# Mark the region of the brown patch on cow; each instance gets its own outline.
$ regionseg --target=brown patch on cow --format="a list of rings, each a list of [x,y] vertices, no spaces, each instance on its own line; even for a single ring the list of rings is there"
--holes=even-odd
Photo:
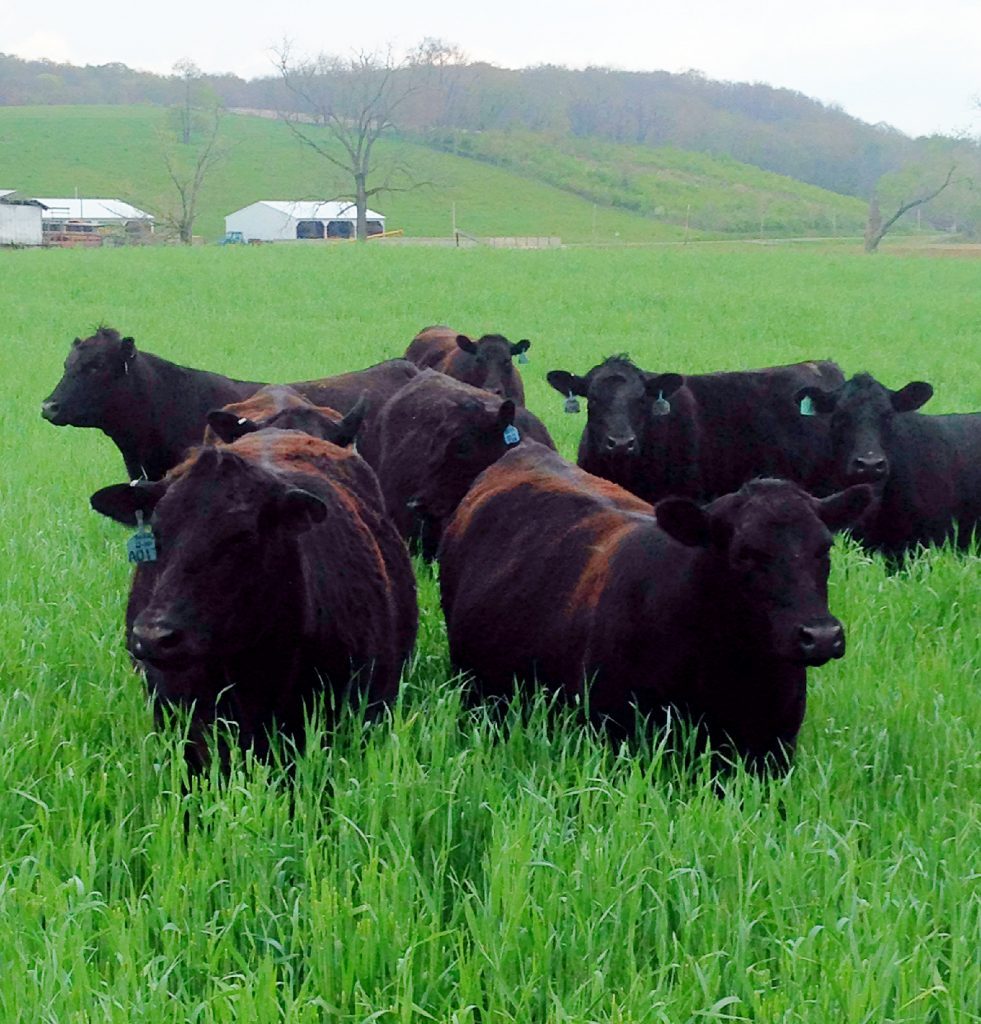
[[[636,522],[631,519],[625,520],[621,511],[609,511],[592,517],[582,526],[595,532],[596,539],[590,548],[589,560],[583,570],[578,582],[567,603],[569,612],[583,610],[592,615],[609,581],[612,557],[626,536],[636,528]]]

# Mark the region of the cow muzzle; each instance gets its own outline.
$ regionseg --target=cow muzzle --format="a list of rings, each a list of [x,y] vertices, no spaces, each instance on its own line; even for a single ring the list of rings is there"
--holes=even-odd
[[[141,616],[134,625],[131,636],[131,652],[136,659],[159,668],[179,668],[187,666],[195,660],[195,653],[188,634],[163,618],[156,618],[144,620]]]
[[[611,455],[637,455],[638,447],[637,439],[635,435],[625,435],[621,436],[607,435],[604,444],[604,453]]]
[[[868,483],[872,484],[882,481],[887,475],[889,471],[889,463],[884,454],[871,452],[864,455],[853,457],[849,462],[847,475],[849,484]]]
[[[839,621],[831,617],[819,620],[804,624],[799,627],[796,638],[798,655],[806,665],[815,666],[821,665],[832,659],[841,658],[845,652],[845,637],[843,627]]]
[[[56,426],[65,425],[67,422],[64,417],[60,406],[58,402],[49,399],[41,402],[41,417]]]

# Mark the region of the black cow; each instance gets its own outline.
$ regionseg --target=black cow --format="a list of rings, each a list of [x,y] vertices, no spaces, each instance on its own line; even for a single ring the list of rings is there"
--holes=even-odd
[[[310,699],[325,693],[328,714],[349,699],[363,699],[370,708],[391,701],[397,691],[400,671],[411,650],[416,629],[415,583],[407,551],[387,518],[373,472],[355,453],[299,432],[269,429],[249,434],[227,447],[202,446],[164,480],[108,487],[91,496],[94,509],[131,526],[140,512],[150,521],[159,559],[137,566],[127,612],[127,640],[130,651],[146,668],[148,686],[159,706],[194,704],[188,761],[193,767],[202,764],[209,727],[218,717],[236,722],[241,746],[265,754],[271,726],[299,740]]]
[[[578,464],[591,473],[610,479],[650,502],[672,494],[707,500],[738,489],[744,482],[760,475],[791,479],[814,493],[827,493],[828,430],[820,421],[793,416],[796,389],[806,385],[834,386],[844,379],[836,363],[809,362],[745,371],[689,375],[644,372],[623,355],[608,358],[581,377],[560,369],[548,373],[549,384],[564,395],[586,397],[588,418],[579,447]]]
[[[476,477],[520,440],[531,439],[554,449],[554,444],[545,426],[528,409],[516,408],[514,401],[497,397],[435,371],[425,370],[393,396],[377,416],[374,425],[379,454],[375,464],[386,507],[401,535],[418,547],[426,560],[434,558],[444,525]]]
[[[469,337],[443,325],[434,325],[424,329],[412,340],[404,356],[422,369],[434,369],[467,384],[484,389],[497,396],[510,399],[520,406],[524,406],[524,390],[520,373],[513,365],[513,356],[519,356],[530,348],[531,341],[524,339],[514,344],[500,334],[487,334],[474,341]]]
[[[159,479],[182,459],[188,448],[202,441],[208,412],[248,397],[266,382],[235,380],[219,374],[185,367],[138,349],[132,337],[123,337],[113,328],[102,327],[90,338],[75,340],[67,358],[63,378],[42,405],[42,416],[55,425],[99,428],[111,438],[121,451],[130,478]],[[405,360],[390,360],[364,370],[291,385],[315,405],[330,407],[345,415],[364,395],[371,408],[379,408],[386,399],[419,371]]]
[[[864,372],[832,391],[812,386],[801,388],[797,398],[810,403],[817,417],[830,422],[834,484],[868,483],[874,486],[877,500],[852,531],[865,548],[882,553],[892,561],[901,560],[913,547],[953,541],[966,549],[981,517],[981,413],[926,415],[917,412],[931,397],[934,389],[926,382],[912,382],[894,392]]]
[[[612,483],[587,474],[544,447],[530,442],[503,456],[477,479],[447,526],[439,553],[441,592],[453,665],[473,673],[478,691],[487,696],[510,695],[514,678],[586,701],[593,716],[629,730],[636,710],[656,715],[668,705],[701,724],[716,749],[730,746],[754,769],[787,767],[805,713],[806,669],[844,655],[844,631],[826,606],[832,532],[854,520],[870,501],[870,488],[857,486],[821,501],[788,481],[756,480],[702,508],[686,498],[668,498],[653,508]]]

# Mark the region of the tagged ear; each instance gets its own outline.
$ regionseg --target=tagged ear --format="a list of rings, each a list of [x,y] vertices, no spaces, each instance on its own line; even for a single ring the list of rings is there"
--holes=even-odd
[[[687,546],[696,547],[703,547],[708,545],[711,539],[711,521],[703,509],[688,499],[676,497],[669,497],[657,503],[655,511],[659,526],[673,539]]]
[[[513,357],[527,351],[530,347],[531,342],[527,339],[523,339],[516,343],[510,345],[510,350]]]
[[[585,379],[564,370],[552,370],[547,373],[546,377],[548,384],[564,396],[571,394],[586,397],[587,387]]]
[[[475,355],[477,350],[476,345],[469,337],[461,334],[457,336],[456,343],[459,348],[468,354]]]
[[[506,399],[501,403],[496,416],[496,428],[504,429],[513,424],[516,413],[516,407],[514,401],[510,399]]]
[[[659,374],[645,374],[645,393],[649,396],[656,398],[658,397],[669,398],[684,384],[684,377],[676,373],[663,373]]]
[[[815,386],[807,386],[800,389],[795,393],[794,400],[797,405],[801,405],[806,399],[810,399],[812,407],[815,413],[826,414],[831,413],[836,406],[838,398],[837,393],[827,391]]]
[[[845,528],[855,522],[873,500],[873,490],[868,484],[855,485],[821,500],[816,501],[818,516],[831,531],[835,532]]]
[[[890,398],[893,409],[898,413],[914,411],[924,405],[933,395],[933,388],[929,383],[918,381],[909,383],[900,390],[891,392]]]
[[[167,485],[159,481],[152,482],[140,480],[129,484],[110,485],[95,492],[90,498],[91,507],[97,512],[125,525],[136,526],[136,515],[137,511],[148,517],[167,489]]]
[[[135,339],[132,337],[125,337],[121,339],[121,353],[124,361],[129,363],[136,355]]]
[[[282,495],[276,510],[279,524],[298,532],[303,532],[318,523],[323,522],[327,514],[327,507],[320,498],[308,491],[298,488],[290,488]]]
[[[259,429],[258,425],[250,419],[238,416],[234,413],[223,409],[209,411],[207,418],[207,423],[223,443],[230,444],[246,434],[254,432]]]
[[[362,395],[351,409],[335,426],[332,432],[333,436],[328,439],[340,447],[347,447],[353,442],[361,427],[368,408],[367,396]]]

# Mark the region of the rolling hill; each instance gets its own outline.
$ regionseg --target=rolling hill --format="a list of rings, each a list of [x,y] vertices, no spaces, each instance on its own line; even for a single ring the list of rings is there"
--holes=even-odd
[[[389,225],[416,236],[449,236],[454,212],[459,229],[474,235],[558,235],[566,242],[656,242],[682,239],[686,217],[701,236],[730,237],[763,230],[766,235],[856,233],[864,219],[864,203],[733,161],[680,151],[561,139],[542,134],[487,132],[438,142],[402,139],[379,143],[379,152],[388,164],[408,167],[422,186],[382,197],[375,204],[386,213]],[[160,216],[175,205],[175,194],[162,158],[168,111],[152,106],[0,107],[0,186],[38,195],[116,195]],[[297,143],[277,120],[231,114],[222,126],[228,157],[209,177],[202,191],[195,232],[210,241],[222,236],[224,215],[260,198],[331,198],[347,194],[346,183],[320,158]]]

